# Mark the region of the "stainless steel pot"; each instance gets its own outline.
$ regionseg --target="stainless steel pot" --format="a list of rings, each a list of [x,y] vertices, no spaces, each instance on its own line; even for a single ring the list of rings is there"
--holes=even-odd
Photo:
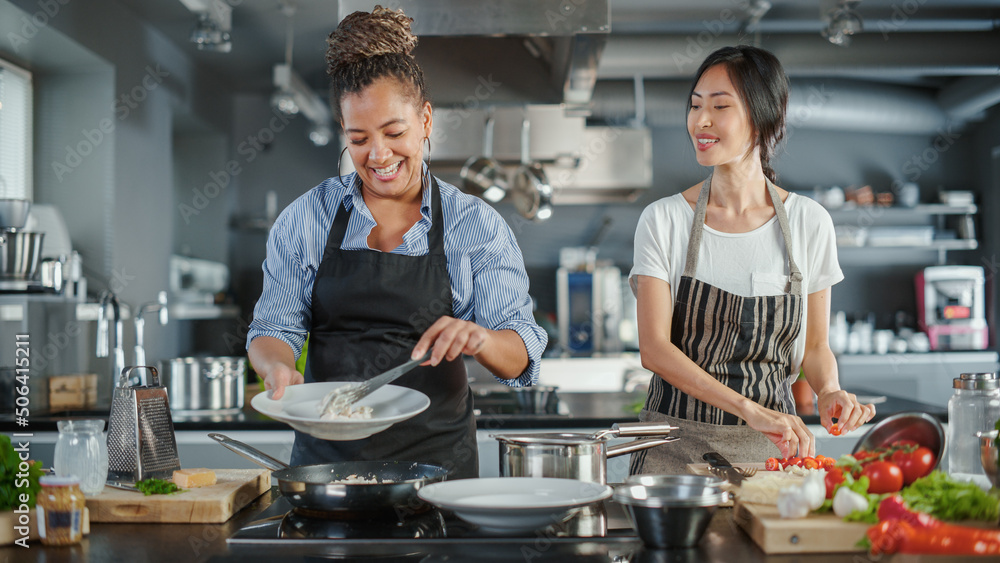
[[[29,280],[35,278],[40,259],[43,240],[46,233],[24,231],[17,229],[8,228],[0,230],[0,279],[8,279]]]
[[[502,165],[493,156],[493,142],[494,116],[490,114],[486,122],[484,130],[484,156],[470,157],[465,163],[460,173],[463,182],[462,186],[464,191],[494,203],[501,201],[505,196],[508,189],[508,181]]]
[[[245,389],[245,367],[246,359],[242,357],[182,357],[160,362],[160,373],[165,374],[171,411],[223,414],[236,414],[243,408]]]
[[[530,161],[529,145],[530,137],[530,123],[526,114],[522,122],[521,143],[521,163],[515,175],[511,191],[514,204],[523,217],[536,221],[543,221],[552,216],[552,201],[553,189],[540,163]]]
[[[607,458],[618,456],[669,443],[679,439],[668,434],[678,428],[667,425],[639,422],[615,424],[611,429],[592,434],[578,433],[528,433],[491,435],[499,441],[501,476],[518,477],[543,477],[566,478],[605,484],[607,480]],[[607,446],[607,440],[613,437],[644,437],[646,438],[611,447]]]

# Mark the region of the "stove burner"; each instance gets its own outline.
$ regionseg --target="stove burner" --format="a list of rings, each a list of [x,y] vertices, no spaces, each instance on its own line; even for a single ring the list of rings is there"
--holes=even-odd
[[[399,519],[392,517],[375,517],[360,519],[330,519],[328,514],[300,509],[294,509],[285,514],[279,525],[279,538],[304,539],[402,539],[435,538],[444,536],[445,522],[441,514],[436,511],[426,512],[420,515]]]

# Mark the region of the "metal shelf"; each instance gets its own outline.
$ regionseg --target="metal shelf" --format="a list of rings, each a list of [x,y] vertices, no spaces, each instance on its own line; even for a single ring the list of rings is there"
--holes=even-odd
[[[875,206],[869,206],[834,209],[828,210],[834,222],[839,223],[863,218],[876,224],[879,220],[893,221],[907,219],[928,218],[941,215],[969,215],[977,213],[978,209],[975,204],[963,205],[931,204],[921,204],[912,208]]]
[[[218,305],[214,304],[186,303],[176,303],[168,306],[170,320],[207,320],[214,319],[235,318],[239,316],[240,310],[237,305],[227,304]]]

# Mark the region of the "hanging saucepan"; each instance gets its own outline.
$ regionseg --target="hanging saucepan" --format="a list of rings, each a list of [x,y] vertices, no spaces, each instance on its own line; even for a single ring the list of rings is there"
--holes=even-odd
[[[444,480],[449,471],[442,467],[425,463],[398,461],[350,461],[292,467],[244,443],[217,433],[207,435],[232,451],[257,464],[272,470],[272,477],[277,479],[280,492],[295,508],[322,513],[328,517],[341,518],[367,517],[372,515],[393,513],[397,515],[422,512],[430,507],[416,495],[422,486]],[[372,482],[357,482],[365,479]]]
[[[545,477],[566,478],[605,484],[607,479],[606,459],[669,443],[680,439],[668,435],[678,428],[663,424],[639,422],[614,424],[611,430],[603,430],[593,434],[566,432],[560,433],[515,433],[491,435],[499,441],[501,476],[518,477]],[[608,447],[607,440],[613,437],[642,437],[646,438],[619,445]]]
[[[525,112],[522,124],[521,139],[521,163],[515,175],[511,191],[514,203],[521,215],[528,219],[539,221],[547,220],[552,214],[552,194],[553,190],[540,163],[531,161],[529,149],[530,133],[530,122]]]
[[[500,163],[493,158],[493,141],[494,117],[491,111],[487,118],[484,130],[484,155],[479,157],[470,157],[464,164],[460,174],[463,181],[463,191],[480,197],[493,203],[501,201],[506,195],[508,188],[508,181],[505,173]]]

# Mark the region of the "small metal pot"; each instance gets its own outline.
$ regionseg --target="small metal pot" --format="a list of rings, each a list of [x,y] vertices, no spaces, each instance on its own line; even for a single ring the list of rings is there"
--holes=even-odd
[[[35,278],[40,259],[43,240],[46,233],[38,232],[30,232],[9,228],[0,230],[0,279],[7,279],[30,280]]]
[[[579,433],[528,433],[491,435],[499,441],[500,459],[500,475],[508,477],[542,477],[565,478],[605,484],[607,480],[607,459],[676,441],[678,437],[670,437],[669,432],[678,428],[663,424],[639,422],[615,424],[610,430],[603,430],[593,434]],[[644,439],[609,447],[606,441],[612,437],[646,437]]]
[[[160,372],[165,375],[171,411],[219,414],[235,414],[241,411],[244,405],[245,383],[245,357],[183,357],[160,362]]]

